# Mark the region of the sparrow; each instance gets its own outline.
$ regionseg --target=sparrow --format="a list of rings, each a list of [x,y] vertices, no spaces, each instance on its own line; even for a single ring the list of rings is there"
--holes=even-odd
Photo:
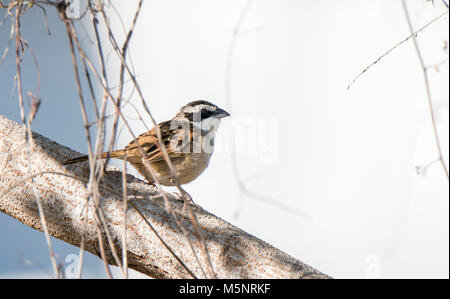
[[[214,138],[222,118],[230,116],[228,112],[207,101],[201,100],[190,102],[183,106],[177,114],[170,120],[162,122],[157,125],[161,135],[161,139],[176,173],[180,185],[192,182],[208,167],[214,148]],[[161,185],[170,186],[176,185],[167,162],[164,158],[162,148],[158,138],[156,126],[149,131],[140,135],[123,149],[112,151],[109,157],[128,161],[149,183],[155,183],[150,171],[149,171],[143,162],[146,158],[154,174]],[[62,165],[67,165],[87,161],[89,156],[85,155],[64,161]],[[103,152],[99,158],[104,158],[108,157],[108,152]],[[143,150],[145,156],[142,156],[139,147]]]

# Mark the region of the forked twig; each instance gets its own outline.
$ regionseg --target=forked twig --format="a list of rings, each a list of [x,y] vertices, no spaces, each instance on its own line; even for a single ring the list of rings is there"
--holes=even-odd
[[[434,113],[432,97],[430,88],[427,68],[424,62],[414,31],[411,21],[407,6],[405,0],[402,0],[402,3],[405,15],[408,25],[410,31],[412,36],[414,45],[422,70],[426,90],[428,106],[433,129],[434,136],[438,153],[438,157],[444,171],[448,181],[449,179],[449,175],[447,167],[444,161],[438,132],[437,128],[437,124]]]

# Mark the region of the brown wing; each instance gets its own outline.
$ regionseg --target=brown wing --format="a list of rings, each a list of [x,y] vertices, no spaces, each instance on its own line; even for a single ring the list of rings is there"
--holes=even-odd
[[[175,126],[171,130],[171,121],[167,121],[159,124],[161,135],[161,139],[171,159],[183,156],[183,152],[185,151],[187,142],[183,142],[183,140],[189,137],[184,135],[180,125],[180,127]],[[164,159],[161,151],[159,148],[159,144],[156,129],[154,128],[149,131],[138,136],[136,140],[139,144],[145,153],[147,158],[151,162],[156,162]],[[140,151],[135,141],[133,139],[125,148],[128,156],[141,157]]]

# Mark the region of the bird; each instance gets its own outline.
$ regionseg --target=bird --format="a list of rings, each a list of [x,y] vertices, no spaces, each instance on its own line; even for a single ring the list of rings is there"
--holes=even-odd
[[[148,182],[155,185],[155,180],[151,173],[144,163],[145,158],[153,173],[160,184],[166,186],[174,186],[187,184],[193,181],[207,169],[214,150],[214,138],[222,118],[228,117],[231,115],[223,109],[205,100],[199,100],[186,103],[172,119],[160,123],[155,127],[132,140],[125,148],[112,151],[109,157],[128,161]],[[165,147],[176,174],[177,181],[173,176],[169,166],[164,158],[163,150],[160,144],[160,139]],[[64,161],[62,165],[68,165],[89,160],[85,155]],[[102,152],[100,158],[108,157],[108,152]],[[156,127],[159,129],[161,138],[159,139]]]

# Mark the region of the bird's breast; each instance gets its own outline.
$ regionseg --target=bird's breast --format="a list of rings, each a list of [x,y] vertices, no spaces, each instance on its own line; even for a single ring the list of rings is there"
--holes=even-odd
[[[185,184],[189,183],[198,177],[208,166],[212,154],[210,153],[200,152],[202,153],[191,153],[183,154],[171,160],[173,166],[177,175],[180,184]],[[150,163],[150,165],[160,184],[167,186],[174,186],[171,181],[172,177],[170,169],[164,159],[159,161]],[[140,163],[131,163],[139,172],[142,175],[150,182],[154,181],[150,172],[141,161]]]

